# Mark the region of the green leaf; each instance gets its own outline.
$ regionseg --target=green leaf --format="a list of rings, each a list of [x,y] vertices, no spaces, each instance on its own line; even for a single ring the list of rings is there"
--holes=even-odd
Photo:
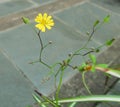
[[[96,65],[92,65],[91,71],[94,72],[96,71],[95,66]]]
[[[104,18],[103,22],[109,22],[110,18],[110,15],[108,15]]]
[[[95,69],[101,71],[105,73],[109,74],[118,78],[120,78],[120,70],[119,70],[108,68],[108,65],[106,64],[98,64],[98,66],[97,64],[95,68],[97,68]]]
[[[103,68],[108,68],[108,64],[98,64],[95,66]]]
[[[96,65],[96,56],[91,54],[90,53],[89,57],[94,65],[95,63]]]
[[[94,27],[95,27],[101,22],[98,20],[96,20],[93,26]]]
[[[28,18],[24,17],[22,17],[22,21],[26,24],[29,24],[30,22],[30,20]]]
[[[107,73],[118,78],[120,78],[120,70],[110,69],[105,73]]]
[[[112,45],[112,44],[115,39],[114,38],[112,39],[107,41],[106,44],[108,46]]]

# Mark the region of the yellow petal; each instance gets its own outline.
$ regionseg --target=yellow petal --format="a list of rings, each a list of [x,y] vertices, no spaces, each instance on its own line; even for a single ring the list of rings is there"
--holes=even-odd
[[[46,20],[47,23],[50,19],[51,21],[52,16],[48,16]]]
[[[45,21],[47,18],[47,13],[44,13],[43,17]]]
[[[38,15],[35,19],[35,22],[40,23],[42,19],[43,18]]]
[[[37,15],[39,16],[38,17],[41,19],[43,18],[41,13]]]
[[[46,24],[47,29],[49,29],[50,31],[51,27],[52,26],[47,25]]]
[[[34,26],[40,30],[42,30],[43,26],[42,24],[38,24]]]
[[[54,26],[54,23],[50,23],[46,25],[53,26]]]
[[[54,21],[52,20],[50,20],[46,23],[54,23]]]
[[[43,26],[41,30],[43,32],[45,32],[45,26]]]

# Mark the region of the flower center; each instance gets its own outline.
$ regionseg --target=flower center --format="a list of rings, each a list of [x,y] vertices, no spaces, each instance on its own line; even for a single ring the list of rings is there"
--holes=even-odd
[[[43,19],[41,23],[44,25],[46,25],[46,21]]]

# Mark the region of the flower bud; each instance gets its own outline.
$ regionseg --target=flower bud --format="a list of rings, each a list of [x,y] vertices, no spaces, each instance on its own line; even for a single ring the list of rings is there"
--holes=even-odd
[[[49,41],[49,44],[52,44],[52,41]]]

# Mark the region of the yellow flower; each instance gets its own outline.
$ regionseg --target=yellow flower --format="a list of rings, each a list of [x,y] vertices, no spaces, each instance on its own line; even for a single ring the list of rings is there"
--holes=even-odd
[[[47,31],[46,30],[46,28],[50,30],[52,27],[53,25],[54,27],[54,20],[53,22],[52,16],[51,16],[46,13],[45,12],[42,16],[41,12],[40,15],[39,13],[37,17],[36,15],[35,22],[39,23],[34,26],[43,32]]]

